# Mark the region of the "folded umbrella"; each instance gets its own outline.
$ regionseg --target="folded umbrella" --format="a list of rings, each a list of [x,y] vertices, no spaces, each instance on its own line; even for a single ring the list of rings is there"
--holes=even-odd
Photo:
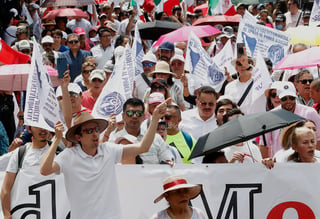
[[[218,151],[228,146],[243,142],[272,131],[289,125],[293,123],[304,119],[304,118],[285,110],[281,109],[277,110],[253,114],[238,117],[219,127],[213,131],[199,138],[189,158],[190,159],[216,151]]]

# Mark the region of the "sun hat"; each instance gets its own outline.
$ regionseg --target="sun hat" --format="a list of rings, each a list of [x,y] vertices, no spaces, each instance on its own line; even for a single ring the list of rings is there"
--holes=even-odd
[[[157,103],[161,103],[166,100],[165,99],[165,98],[163,94],[159,92],[155,92],[150,94],[148,103],[150,104]]]
[[[66,134],[66,139],[74,143],[80,143],[76,140],[75,135],[75,133],[78,128],[87,123],[91,122],[98,123],[96,124],[100,127],[100,131],[103,132],[106,128],[108,125],[108,121],[107,121],[103,119],[97,119],[92,116],[88,111],[83,111],[77,115],[76,116],[74,119],[74,125],[68,129],[67,133]]]
[[[106,22],[105,23],[106,27],[115,32],[117,32],[118,31],[116,26],[113,22],[109,21],[108,21]]]
[[[282,82],[278,88],[280,89],[277,89],[277,93],[280,99],[286,96],[292,96],[297,98],[296,91],[296,89],[293,83],[288,81],[282,81]]]
[[[78,94],[82,93],[82,90],[80,86],[76,83],[69,83],[68,88],[68,92],[70,92]],[[56,97],[58,97],[62,96],[62,92],[61,87],[60,85],[56,90]]]
[[[44,21],[42,25],[45,26],[56,25],[56,24],[55,20],[47,20],[45,21]]]
[[[97,78],[103,81],[107,78],[106,77],[104,70],[100,69],[96,69],[92,71],[89,77],[90,82],[91,81],[96,78]]]
[[[164,199],[164,194],[170,191],[186,188],[189,189],[188,196],[189,194],[189,199],[193,199],[197,197],[200,193],[201,191],[201,187],[200,185],[190,184],[187,183],[186,179],[180,176],[170,176],[163,180],[163,189],[164,189],[163,193],[154,200],[154,204],[155,203],[159,202],[163,197]]]
[[[159,73],[170,74],[174,76],[176,76],[176,74],[170,71],[170,67],[169,64],[165,61],[159,61],[156,63],[155,70],[149,74],[151,76],[156,73]]]

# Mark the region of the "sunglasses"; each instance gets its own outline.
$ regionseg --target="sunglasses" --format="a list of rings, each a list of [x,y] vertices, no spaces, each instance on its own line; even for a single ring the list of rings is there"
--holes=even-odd
[[[214,102],[209,102],[201,101],[200,104],[202,106],[206,106],[206,105],[210,106],[214,106]]]
[[[99,132],[100,131],[100,127],[98,126],[94,127],[96,128],[90,128],[82,130],[82,132],[85,132],[87,134],[91,134],[94,132],[92,131]]]
[[[143,62],[142,65],[143,63],[143,67],[148,67],[146,66],[151,67],[152,67],[156,64],[155,63],[149,62]]]
[[[94,69],[89,69],[91,70],[83,70],[82,72],[85,74],[91,73]]]
[[[127,112],[126,110],[126,115],[129,117],[133,117],[134,113],[137,117],[142,117],[144,113],[143,112],[143,111],[138,110],[136,111],[132,110],[128,110]]]
[[[277,93],[270,93],[270,98],[276,98],[277,97]]]
[[[302,79],[304,80],[299,80],[300,83],[305,84],[309,83],[310,85],[313,81],[313,79]]]
[[[170,115],[166,115],[165,114],[164,119],[169,121],[170,120],[173,118],[177,117],[176,116]]]
[[[102,83],[103,81],[101,79],[95,78],[91,80],[93,81],[91,82],[98,82]]]
[[[72,41],[68,41],[68,43],[72,44],[76,44],[79,43],[79,40],[70,40]]]
[[[292,101],[296,99],[295,97],[291,96],[285,96],[284,98],[283,96],[280,100],[283,102],[287,101],[289,99]]]

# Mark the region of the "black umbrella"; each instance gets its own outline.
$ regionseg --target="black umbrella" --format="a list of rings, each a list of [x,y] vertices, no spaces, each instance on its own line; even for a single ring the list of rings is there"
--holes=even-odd
[[[162,35],[168,33],[181,27],[181,25],[175,22],[165,21],[155,20],[157,21],[143,23],[139,24],[139,30],[141,39],[150,39],[155,41],[156,40]]]
[[[280,109],[272,111],[253,114],[238,117],[230,121],[211,132],[199,138],[196,144],[194,149],[191,154],[189,159],[191,159],[212,152],[220,150],[228,146],[243,142],[272,131],[289,125],[293,123],[304,119],[304,118],[285,110]]]

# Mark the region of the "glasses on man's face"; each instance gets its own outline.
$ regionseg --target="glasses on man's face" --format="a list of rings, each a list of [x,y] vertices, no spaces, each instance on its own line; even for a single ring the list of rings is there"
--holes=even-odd
[[[100,127],[98,126],[94,127],[96,128],[90,128],[82,130],[82,132],[85,132],[87,134],[91,134],[94,132],[92,131],[99,132],[100,131]]]
[[[298,81],[302,84],[307,84],[307,83],[311,84],[313,81],[313,79],[303,79]]]
[[[91,69],[87,70],[83,70],[82,73],[87,74],[91,73],[94,69]]]
[[[288,99],[292,101],[296,99],[295,97],[291,96],[284,96],[286,97],[282,97],[280,100],[283,102],[287,101]]]
[[[143,63],[143,67],[148,67],[146,66],[151,67],[152,67],[156,64],[155,63],[149,62],[143,62],[142,65]]]
[[[200,101],[200,105],[203,106],[207,106],[207,105],[211,107],[214,106],[214,102],[212,102]]]
[[[133,117],[134,113],[137,117],[142,117],[143,115],[143,111],[139,110],[133,111],[135,110],[128,110],[127,112],[126,110],[126,115],[129,117]]]
[[[91,82],[98,82],[102,83],[103,81],[101,79],[95,78],[91,80],[93,81]]]
[[[277,97],[277,93],[275,92],[271,93],[270,94],[270,98],[276,98]]]
[[[70,44],[75,44],[79,43],[79,40],[72,40],[67,42]]]

